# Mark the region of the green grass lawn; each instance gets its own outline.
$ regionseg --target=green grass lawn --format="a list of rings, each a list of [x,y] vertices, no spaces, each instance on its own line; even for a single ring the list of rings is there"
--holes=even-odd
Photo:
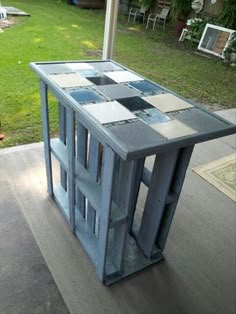
[[[102,50],[105,12],[101,10],[83,10],[67,5],[67,1],[49,0],[22,0],[10,1],[4,0],[4,5],[17,7],[30,13],[32,17],[18,17],[16,24],[0,34],[0,120],[1,124],[0,133],[5,134],[5,139],[0,142],[0,148],[20,144],[40,141],[42,136],[38,77],[28,68],[31,61],[58,60],[101,59]],[[216,104],[227,107],[235,106],[235,99],[236,73],[235,68],[224,65],[222,61],[214,58],[209,59],[195,54],[193,49],[179,45],[172,35],[170,29],[163,32],[161,27],[154,32],[150,30],[146,31],[144,26],[139,24],[127,24],[127,17],[119,16],[118,27],[115,45],[114,59],[149,78],[175,91],[185,97],[191,98],[200,103],[211,105]],[[52,133],[57,133],[57,106],[52,95],[51,117]]]

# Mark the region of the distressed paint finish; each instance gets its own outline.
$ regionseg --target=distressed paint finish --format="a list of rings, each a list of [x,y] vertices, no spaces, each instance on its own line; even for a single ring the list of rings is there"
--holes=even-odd
[[[99,168],[99,156],[100,158],[99,151],[99,143],[93,135],[92,134],[90,135],[89,148],[88,165],[88,169],[90,173],[94,178],[96,182],[98,178]],[[96,210],[92,207],[90,203],[88,201],[87,214],[87,222],[90,228],[93,233],[95,232],[96,214]]]
[[[48,88],[46,84],[41,80],[40,81],[40,85],[41,105],[41,110],[43,129],[44,149],[45,156],[45,160],[47,179],[47,186],[48,194],[53,197],[53,190],[52,169],[52,165],[50,149],[50,132],[49,123],[48,102]]]
[[[98,253],[99,255],[97,269],[97,274],[100,280],[104,281],[105,273],[105,266],[107,250],[108,241],[109,225],[111,210],[112,195],[113,187],[114,170],[115,164],[115,153],[108,147],[104,147],[104,157],[103,161],[102,180],[102,193],[101,210],[100,217],[99,238],[99,242],[98,246],[99,248]]]
[[[80,163],[86,168],[87,166],[87,148],[88,136],[88,132],[86,128],[78,121],[78,117],[76,117],[77,119],[77,158]],[[85,198],[78,188],[76,190],[76,204],[80,212],[82,217],[85,218]]]
[[[172,151],[174,152],[165,153],[157,155],[155,161],[153,168],[150,186],[149,188],[146,202],[139,232],[137,238],[138,243],[147,257],[151,257],[157,233],[159,229],[164,211],[165,206],[167,197],[175,166],[178,155],[178,151]]]
[[[195,129],[196,133],[176,138],[167,138],[157,132],[140,118],[131,119],[125,123],[121,122],[108,125],[100,123],[85,109],[87,99],[77,99],[72,97],[73,91],[60,88],[50,78],[50,66],[63,72],[64,62],[32,63],[32,67],[42,79],[40,83],[45,159],[47,175],[48,194],[55,200],[69,223],[71,229],[79,239],[95,266],[99,279],[106,284],[110,284],[161,260],[171,224],[181,191],[193,147],[197,143],[230,134],[235,133],[236,129],[234,125],[194,104],[192,109],[168,113],[169,119],[179,121],[189,127]],[[82,89],[89,93],[97,96],[91,100],[99,106],[101,101],[121,100],[128,109],[130,104],[125,95],[124,85],[115,84],[102,86],[95,85]],[[48,108],[48,86],[55,95],[59,103],[59,139],[50,139],[50,132]],[[140,226],[133,223],[141,181],[147,186],[148,192],[145,206]],[[96,70],[102,75],[108,71],[120,71],[129,70],[130,75],[135,73],[112,61],[88,61],[87,64]],[[51,152],[60,163],[60,187],[53,187]],[[156,157],[152,172],[144,167],[145,158],[152,155]],[[98,179],[101,170],[100,161],[99,142],[103,147],[103,162],[101,178]],[[175,94],[160,86],[139,76],[143,80],[161,88],[163,93]],[[134,89],[126,84],[130,96]],[[143,94],[137,91],[140,101]],[[90,136],[90,143],[88,146],[88,132]]]
[[[63,105],[63,104],[59,102],[58,104],[59,122],[59,137],[62,142],[66,145],[66,109]],[[62,187],[67,191],[67,173],[65,169],[61,166],[60,167],[60,179]]]
[[[67,108],[66,113],[66,119],[67,139],[68,161],[68,187],[69,209],[69,219],[70,227],[73,233],[75,230],[75,121],[74,112],[71,108]]]

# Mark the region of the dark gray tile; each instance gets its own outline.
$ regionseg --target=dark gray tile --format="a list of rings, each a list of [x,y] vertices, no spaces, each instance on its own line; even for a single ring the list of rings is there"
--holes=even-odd
[[[118,84],[115,82],[111,79],[105,76],[101,76],[97,77],[87,77],[87,79],[96,85],[103,85]]]
[[[95,69],[101,73],[105,72],[114,71],[123,70],[123,68],[117,65],[112,62],[108,61],[102,62],[92,62],[90,63]]]
[[[213,116],[209,113],[197,108],[191,108],[193,109],[186,110],[170,113],[168,115],[180,121],[194,129],[198,131],[199,132],[205,133],[212,132],[216,131],[228,126],[227,124],[220,120],[216,117]]]
[[[132,148],[133,151],[138,150],[142,148],[146,148],[156,146],[154,145],[159,145],[163,144],[167,142],[167,140],[142,121],[136,121],[132,123],[128,123],[121,125],[117,125],[111,126],[107,129],[118,139],[116,140],[120,141],[126,145],[127,147]]]
[[[46,74],[55,74],[72,73],[73,71],[71,69],[64,64],[44,64],[46,65],[41,65],[37,67]]]
[[[133,111],[151,108],[156,108],[150,104],[142,99],[143,98],[137,97],[130,97],[128,98],[123,98],[118,100],[119,104],[120,103],[129,110],[132,111]]]

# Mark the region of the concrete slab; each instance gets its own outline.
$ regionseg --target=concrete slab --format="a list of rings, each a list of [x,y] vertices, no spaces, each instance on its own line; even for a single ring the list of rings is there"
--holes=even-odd
[[[0,313],[56,313],[67,314],[69,312],[65,304],[41,253],[32,233],[25,219],[8,181],[0,181],[0,189],[1,193],[0,202]]]

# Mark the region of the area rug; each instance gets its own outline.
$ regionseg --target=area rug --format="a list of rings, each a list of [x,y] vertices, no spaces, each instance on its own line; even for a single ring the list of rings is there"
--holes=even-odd
[[[236,202],[236,155],[235,153],[228,156],[199,167],[193,168],[194,173],[195,172],[222,192],[225,194],[235,202]]]

